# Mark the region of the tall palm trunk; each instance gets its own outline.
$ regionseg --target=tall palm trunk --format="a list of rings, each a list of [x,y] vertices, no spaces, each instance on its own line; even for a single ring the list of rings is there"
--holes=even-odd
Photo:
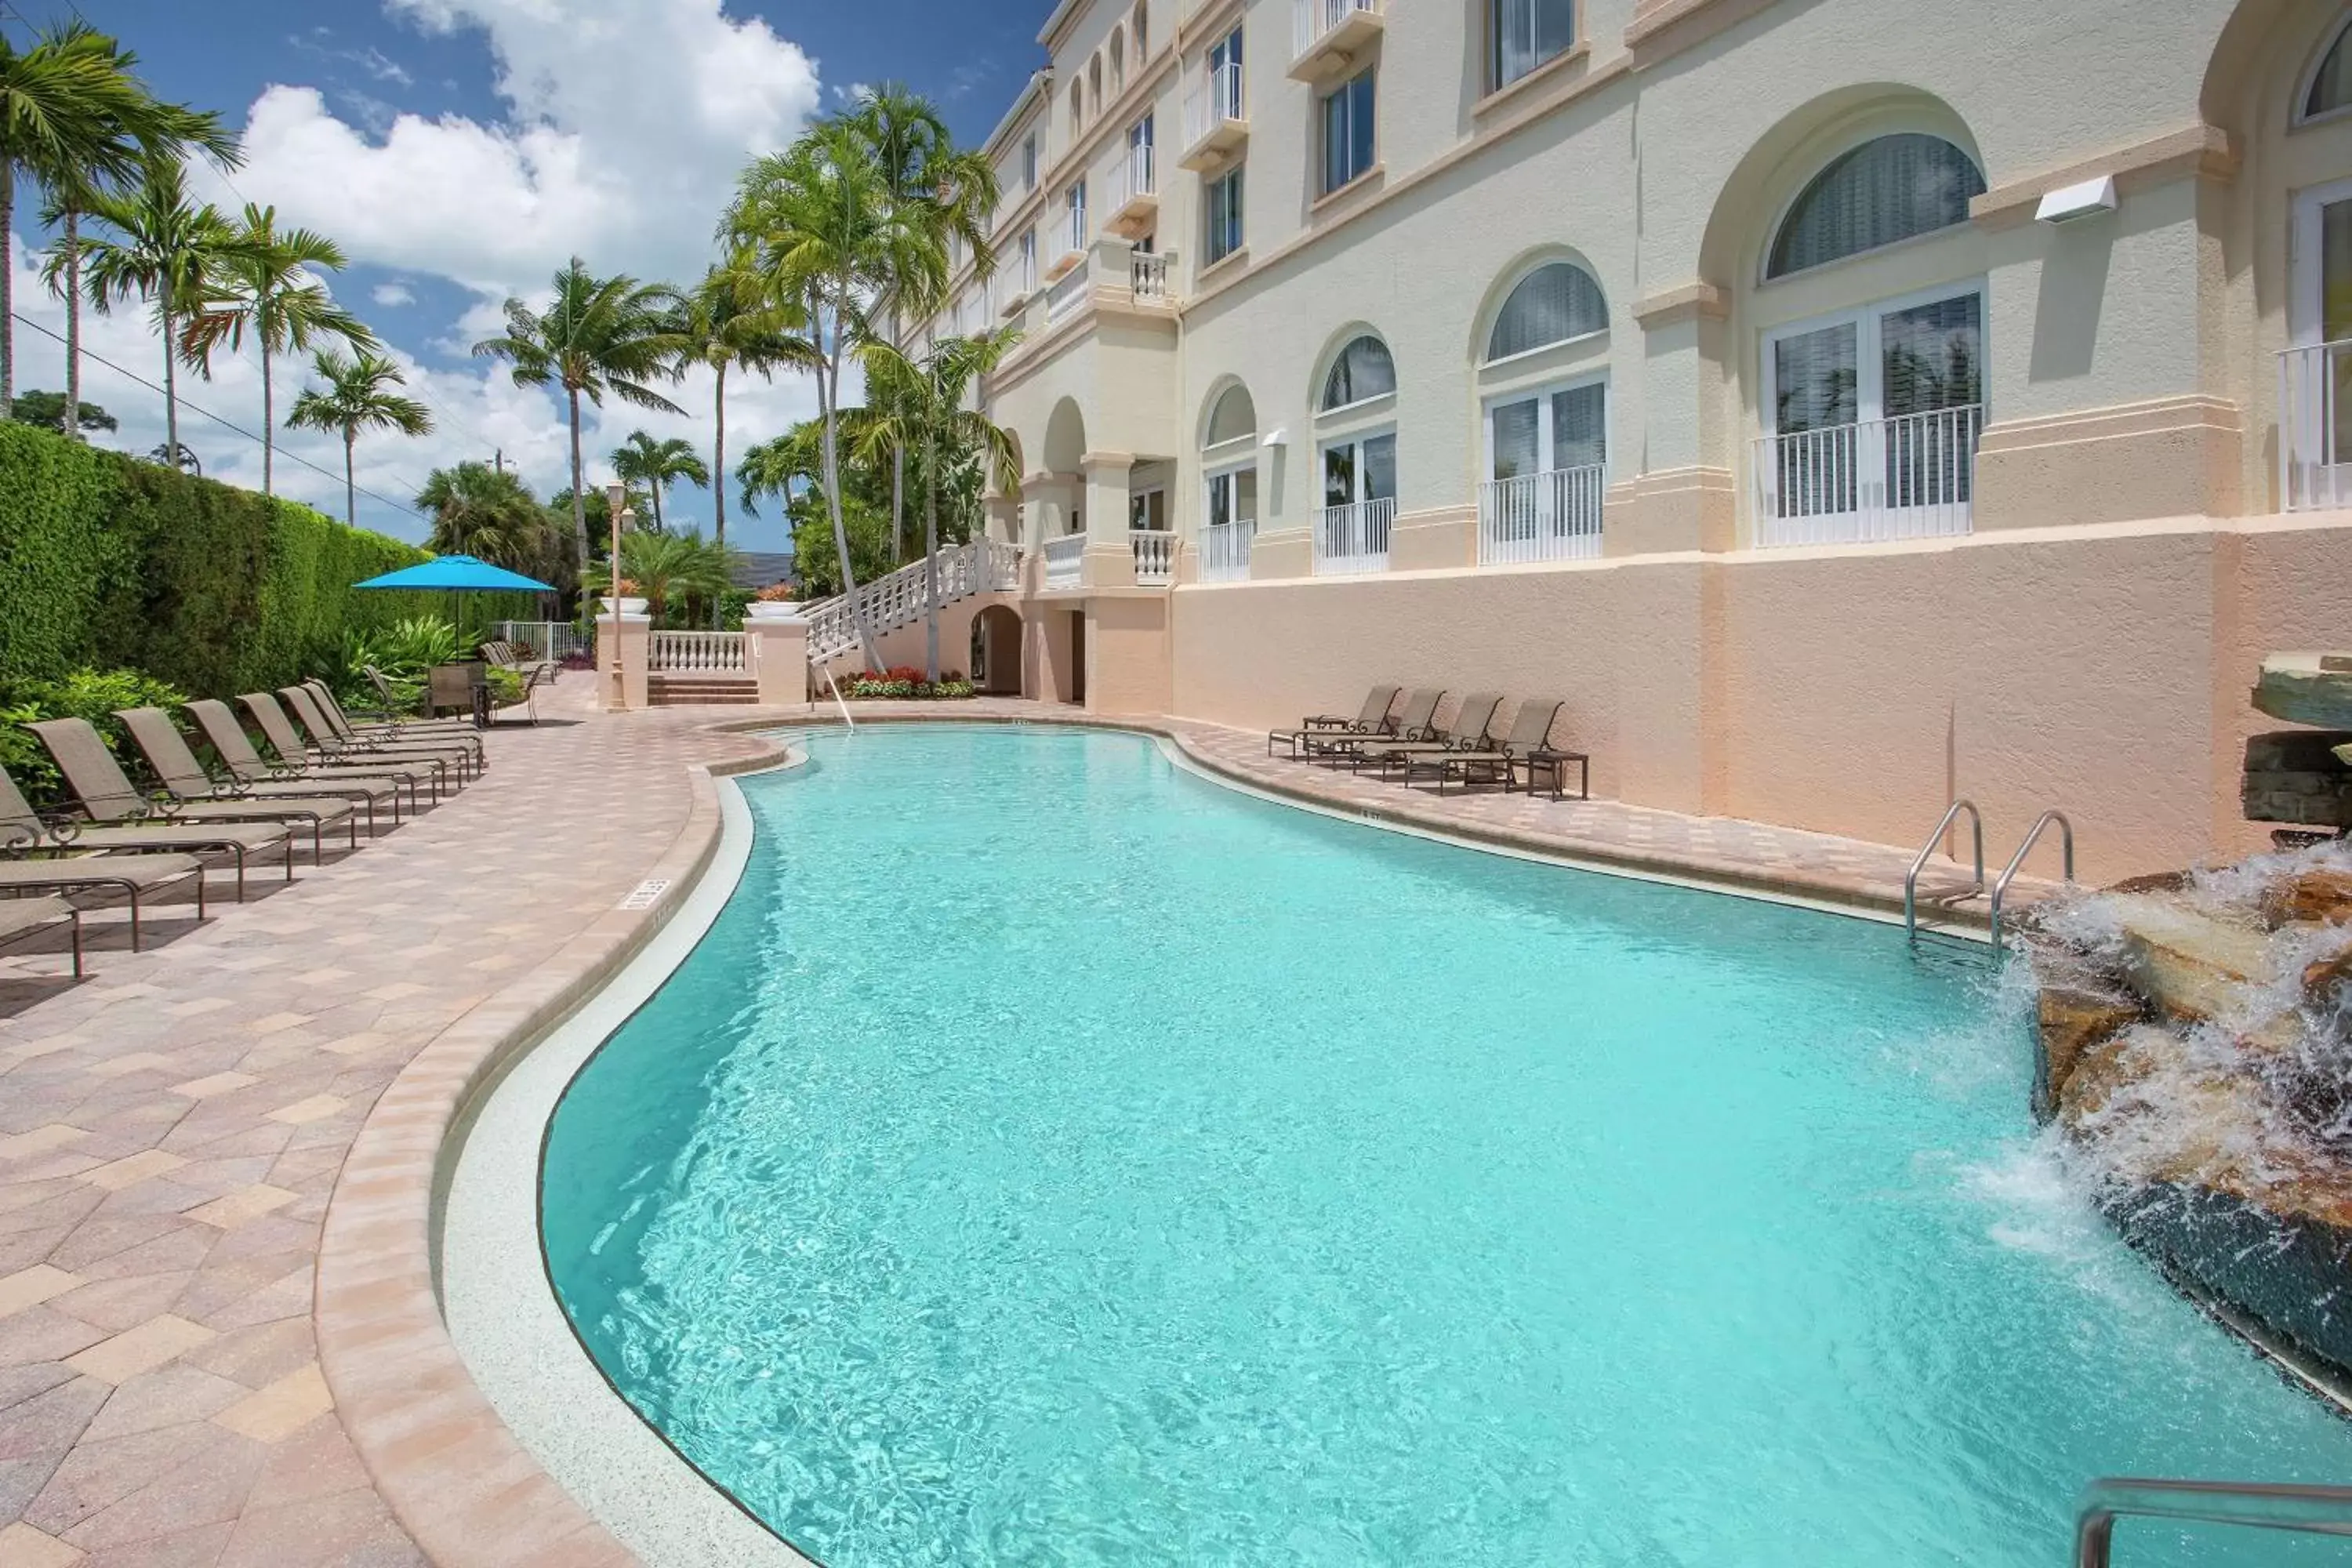
[[[69,205],[62,215],[66,249],[66,405],[63,419],[63,430],[69,438],[79,438],[79,411],[80,405],[80,264],[79,249],[79,212]]]
[[[894,565],[903,561],[904,550],[903,509],[904,476],[904,452],[902,447],[894,442],[892,448],[892,542]],[[890,344],[895,348],[899,345],[900,331],[899,314],[894,289],[889,313]]]
[[[167,422],[167,452],[171,467],[177,472],[183,469],[181,447],[177,436],[175,326],[174,315],[167,304],[159,304],[159,315],[163,330]]]
[[[936,443],[928,431],[926,435],[924,470],[926,506],[927,650],[927,679],[936,685],[940,678],[940,588],[938,570],[938,487]]]
[[[273,495],[274,418],[274,404],[270,352],[266,332],[258,337],[264,412],[264,496]]]
[[[830,346],[826,352],[824,372],[818,379],[824,425],[822,455],[828,510],[843,584],[867,667],[877,671],[883,668],[877,643],[862,603],[855,597],[856,584],[848,545],[839,480],[837,452],[837,408],[842,346],[840,327],[846,315],[847,284],[838,286]]]
[[[344,430],[344,437],[346,462],[347,524],[356,527],[355,505],[354,451],[356,426],[346,424]]]
[[[722,547],[725,543],[725,395],[726,363],[721,362],[715,367],[713,492],[715,514],[714,541]]]
[[[566,384],[570,426],[571,468],[574,539],[578,563],[578,574],[583,585],[591,561],[585,519],[579,394],[577,386]],[[612,579],[612,593],[616,601],[620,595],[619,578],[619,561],[608,563]]]
[[[15,268],[13,220],[16,191],[13,166],[0,161],[0,244],[8,247],[0,256],[5,266],[0,266],[0,417],[14,418],[14,278]],[[68,417],[74,412],[68,405]]]
[[[662,492],[664,485],[656,479],[649,485],[654,514],[654,527],[656,533],[666,533]]]

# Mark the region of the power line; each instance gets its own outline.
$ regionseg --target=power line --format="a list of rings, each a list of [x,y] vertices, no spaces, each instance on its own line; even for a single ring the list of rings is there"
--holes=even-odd
[[[167,393],[163,387],[85,347],[80,352],[84,358],[106,367],[151,390],[172,398],[181,408],[195,413],[259,445],[264,438],[178,394]],[[356,492],[425,523],[432,521],[407,505],[363,487],[352,486]],[[294,452],[270,443],[273,453],[331,480],[341,481],[345,479]],[[65,337],[41,323],[12,310],[12,320],[63,345]]]

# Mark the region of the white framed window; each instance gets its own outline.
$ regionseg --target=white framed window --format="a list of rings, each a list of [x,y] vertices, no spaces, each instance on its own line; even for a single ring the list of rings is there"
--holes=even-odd
[[[1323,503],[1327,508],[1381,501],[1393,502],[1397,495],[1396,436],[1392,426],[1370,433],[1353,433],[1319,443]]]
[[[1066,196],[1066,208],[1067,219],[1066,244],[1068,251],[1079,251],[1085,249],[1088,240],[1086,181],[1082,177],[1072,184]]]
[[[1385,570],[1397,504],[1397,438],[1393,426],[1324,438],[1318,444],[1322,500],[1314,535],[1314,570],[1320,574]]]
[[[1165,489],[1161,486],[1130,493],[1130,515],[1129,527],[1131,531],[1166,531],[1168,527]]]
[[[1235,80],[1239,80],[1244,60],[1242,28],[1237,25],[1226,36],[1211,44],[1206,61],[1208,74],[1213,79],[1218,72],[1230,67],[1235,74]]]
[[[1240,163],[1206,183],[1204,205],[1205,223],[1204,249],[1208,264],[1213,264],[1240,249],[1244,242],[1244,167]]]
[[[1034,191],[1038,176],[1038,150],[1036,134],[1033,131],[1024,139],[1022,149],[1022,174],[1024,192]]]
[[[1396,378],[1391,355],[1381,339],[1367,332],[1349,341],[1328,370],[1318,407],[1318,413],[1330,413],[1395,393]]]
[[[1776,329],[1763,338],[1761,372],[1769,433],[1759,441],[1759,543],[1834,542],[1966,532],[1969,527],[1975,449],[1984,421],[1984,292],[1980,282],[1933,289]]]
[[[1490,331],[1485,363],[1492,364],[1606,331],[1609,324],[1605,296],[1587,270],[1570,260],[1555,260],[1538,265],[1512,288]]]
[[[1605,373],[1594,373],[1535,387],[1494,395],[1484,402],[1486,476],[1479,493],[1479,553],[1482,563],[1528,562],[1598,555],[1600,552],[1606,478],[1607,387]]]
[[[1968,222],[1970,200],[1987,190],[1983,175],[1968,153],[1941,137],[1917,132],[1899,132],[1874,138],[1835,157],[1803,188],[1778,225],[1768,256],[1765,278],[1776,279]]]
[[[1370,170],[1375,161],[1375,70],[1369,68],[1319,100],[1322,194],[1328,195],[1353,182]]]
[[[1257,468],[1254,446],[1245,440],[1238,457],[1226,458],[1223,465],[1204,471],[1204,523],[1213,528],[1257,521]],[[1204,451],[1204,462],[1210,455]]]
[[[1490,41],[1489,90],[1504,88],[1572,47],[1576,39],[1575,0],[1487,0]]]
[[[2325,119],[2352,107],[2352,49],[2347,49],[2347,40],[2352,40],[2352,22],[2343,26],[2317,64],[2296,103],[2297,122]]]
[[[2290,246],[2289,351],[2282,357],[2283,401],[2280,415],[2282,505],[2285,510],[2341,506],[2352,492],[2352,180],[2341,180],[2296,191],[2292,203]]]

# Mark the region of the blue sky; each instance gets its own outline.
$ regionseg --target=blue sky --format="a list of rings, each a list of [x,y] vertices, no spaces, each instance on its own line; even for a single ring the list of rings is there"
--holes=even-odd
[[[499,451],[545,493],[568,482],[567,437],[559,405],[465,352],[495,327],[500,300],[536,293],[575,250],[595,269],[682,280],[700,269],[718,206],[745,156],[785,142],[811,113],[833,110],[862,84],[898,79],[938,100],[961,140],[982,140],[1034,66],[1047,0],[866,0],[719,5],[717,0],[4,0],[0,23],[21,40],[33,24],[79,13],[136,50],[148,80],[165,96],[217,110],[247,138],[247,164],[204,193],[227,205],[256,200],[341,241],[354,264],[329,282],[399,353],[441,426],[431,437],[364,439],[359,459],[362,523],[414,539],[425,526],[400,508],[433,467]],[[593,416],[583,439],[593,483],[604,475],[604,455],[637,426],[710,446],[709,383],[691,379],[668,392],[688,412],[678,416],[612,405]],[[799,380],[729,386],[729,458],[814,409],[813,389]],[[280,490],[341,511],[340,442],[281,431]],[[162,397],[101,365],[87,369],[85,395],[123,420],[116,444],[142,450],[162,439]],[[248,431],[261,426],[259,371],[249,350],[183,394]],[[181,438],[221,478],[258,484],[258,446],[184,410]],[[151,380],[160,379],[160,349],[135,310],[89,324],[91,350]],[[16,251],[20,312],[54,327],[61,310],[30,283],[43,236],[20,216]],[[36,331],[19,329],[20,387],[61,385],[59,352]],[[775,519],[743,521],[730,495],[730,537],[749,549],[781,545]],[[688,487],[672,496],[673,518],[708,526],[709,497]],[[276,373],[281,417],[305,367],[280,362]]]

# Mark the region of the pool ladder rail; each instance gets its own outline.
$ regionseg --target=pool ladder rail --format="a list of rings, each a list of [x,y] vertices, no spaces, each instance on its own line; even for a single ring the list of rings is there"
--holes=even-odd
[[[2352,1488],[2125,1478],[2096,1479],[2086,1489],[2078,1506],[2074,1568],[2111,1568],[2113,1527],[2120,1517],[2141,1517],[2339,1537],[2352,1537]]]
[[[1920,877],[1938,847],[1963,813],[1969,818],[1973,875],[1969,883],[1930,891],[1929,903],[1948,910],[1987,894],[1983,819],[1978,807],[1967,797],[1953,800],[1913,861],[1905,879],[1904,913],[1907,944],[1916,952],[1926,941],[1947,956],[1977,957],[1982,951],[1972,940],[1920,920]],[[2011,858],[1990,885],[1988,915],[1990,962],[1997,963],[2004,956],[2003,909],[2011,886],[2033,847],[2053,826],[2060,831],[2064,880],[2070,886],[2074,880],[2074,835],[2069,819],[2061,811],[2044,810],[2027,832]]]

